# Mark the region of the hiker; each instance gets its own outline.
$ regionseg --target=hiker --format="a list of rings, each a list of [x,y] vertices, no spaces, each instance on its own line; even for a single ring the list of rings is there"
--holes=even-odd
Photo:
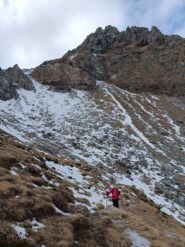
[[[112,198],[113,206],[119,208],[119,201],[120,191],[117,187],[113,187],[113,188],[108,191],[107,190],[107,195],[108,195],[112,194]]]

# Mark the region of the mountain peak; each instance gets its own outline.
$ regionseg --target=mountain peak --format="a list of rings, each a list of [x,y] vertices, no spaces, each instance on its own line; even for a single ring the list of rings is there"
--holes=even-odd
[[[11,68],[13,69],[17,69],[15,70],[20,69],[19,65],[17,64],[16,64]]]
[[[94,33],[92,33],[89,35],[87,37],[80,47],[83,49],[89,49],[94,52],[98,52],[99,53],[107,51],[120,33],[116,27],[109,25],[104,28],[106,29],[102,29],[102,27],[98,27]]]
[[[103,29],[102,27],[98,27],[94,33],[91,34],[98,34],[102,33],[107,34],[115,34],[113,35],[121,33],[119,31],[115,26],[114,26],[108,25]]]

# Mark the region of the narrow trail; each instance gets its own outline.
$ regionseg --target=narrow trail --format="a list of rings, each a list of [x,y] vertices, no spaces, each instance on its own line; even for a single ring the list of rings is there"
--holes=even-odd
[[[104,213],[107,213],[111,218],[112,216],[112,222],[117,229],[122,232],[123,235],[127,235],[131,242],[131,247],[151,247],[151,241],[148,239],[140,235],[137,230],[132,229],[128,227],[124,218],[121,219],[120,216],[123,212],[123,209],[122,204],[119,209],[112,207],[114,206],[108,206],[105,210],[104,208]]]
[[[174,246],[183,247],[185,246],[185,242],[184,227],[179,223],[169,216],[160,211],[160,208],[144,195],[143,191],[140,191],[133,187],[125,187],[124,191],[122,191],[119,205],[121,206],[118,208],[113,207],[110,200],[107,207],[99,211],[99,216],[108,217],[111,221],[116,229],[124,236],[129,239],[132,247],[155,247]]]

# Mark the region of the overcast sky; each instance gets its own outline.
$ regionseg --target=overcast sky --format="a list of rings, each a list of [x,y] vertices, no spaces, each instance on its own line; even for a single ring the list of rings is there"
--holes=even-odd
[[[185,38],[185,0],[0,0],[0,67],[5,68],[12,66],[17,63],[23,68],[30,67],[34,67],[38,65],[43,61],[60,57],[69,50],[73,49],[81,43],[89,33],[94,32],[98,26],[115,25],[121,32],[128,26],[144,26],[149,28],[156,25],[164,34],[179,34]]]

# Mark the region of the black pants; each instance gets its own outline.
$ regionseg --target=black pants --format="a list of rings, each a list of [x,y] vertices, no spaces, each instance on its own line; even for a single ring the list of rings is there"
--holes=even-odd
[[[112,200],[113,204],[113,206],[119,208],[119,199],[115,199],[117,200]]]

